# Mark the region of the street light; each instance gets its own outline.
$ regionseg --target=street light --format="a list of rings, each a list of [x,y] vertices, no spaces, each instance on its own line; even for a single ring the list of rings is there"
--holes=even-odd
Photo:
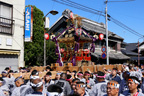
[[[139,39],[140,39],[144,38],[144,35],[142,38],[141,36],[138,40],[138,65],[140,68],[140,58],[139,53],[140,55],[139,48]]]
[[[44,38],[44,66],[46,66],[46,39]],[[46,21],[46,17],[50,12],[52,15],[55,15],[58,14],[58,11],[52,10],[46,14],[44,17],[45,18],[45,25],[46,25],[47,21]],[[45,26],[45,28],[44,28],[44,37],[45,37],[45,33],[46,33],[46,28],[48,28],[47,26]],[[50,25],[48,24],[48,25]],[[48,22],[49,23],[49,22]]]

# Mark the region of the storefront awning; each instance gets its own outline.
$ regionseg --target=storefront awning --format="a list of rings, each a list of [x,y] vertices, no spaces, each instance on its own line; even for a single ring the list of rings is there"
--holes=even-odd
[[[15,55],[19,55],[20,53],[20,51],[16,51],[6,50],[0,50],[0,54],[6,54]]]
[[[117,53],[109,52],[109,58],[112,59],[117,59],[121,60],[125,59],[129,59],[131,58],[121,53]],[[92,55],[98,58],[103,58],[101,57],[102,53],[103,52],[98,51],[100,52],[91,53]]]

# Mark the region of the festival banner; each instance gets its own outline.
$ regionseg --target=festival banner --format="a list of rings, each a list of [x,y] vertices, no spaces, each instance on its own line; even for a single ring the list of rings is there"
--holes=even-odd
[[[33,30],[33,8],[31,7],[26,7],[25,12],[25,42],[32,42]]]

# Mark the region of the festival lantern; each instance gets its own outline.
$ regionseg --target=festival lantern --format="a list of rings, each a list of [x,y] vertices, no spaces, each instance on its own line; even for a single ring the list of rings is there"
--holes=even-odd
[[[47,33],[46,32],[44,36],[46,40],[49,40],[49,34]]]
[[[103,40],[104,36],[102,33],[100,34],[99,35],[99,40]]]

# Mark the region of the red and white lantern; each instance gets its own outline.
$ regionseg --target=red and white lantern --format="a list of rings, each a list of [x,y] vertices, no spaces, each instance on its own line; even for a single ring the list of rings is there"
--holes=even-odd
[[[49,40],[49,34],[47,33],[45,33],[44,38],[47,40]]]
[[[102,33],[100,34],[99,35],[99,40],[103,40],[104,36]]]

